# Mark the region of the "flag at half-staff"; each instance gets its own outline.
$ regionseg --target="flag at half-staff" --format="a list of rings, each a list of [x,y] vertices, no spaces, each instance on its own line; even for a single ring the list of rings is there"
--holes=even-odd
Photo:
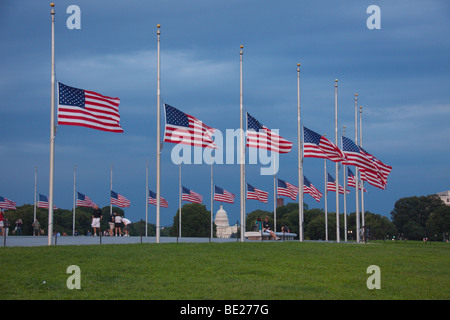
[[[346,169],[347,171],[347,186],[356,188],[356,179],[353,173],[350,168],[347,167]],[[364,188],[363,191],[366,192],[368,191]],[[360,186],[360,190],[362,187],[363,186]]]
[[[304,157],[319,158],[324,158],[336,162],[344,161],[345,157],[344,153],[334,144],[324,136],[321,135],[303,126],[304,132],[303,155]]]
[[[246,146],[249,147],[260,148],[279,153],[287,153],[291,151],[292,146],[292,142],[289,141],[280,136],[276,133],[264,126],[257,120],[248,113],[247,114],[247,142]]]
[[[0,208],[4,209],[17,210],[16,206],[16,202],[10,200],[1,196],[0,197]]]
[[[62,125],[81,126],[104,131],[113,132],[124,132],[119,123],[120,122],[119,107],[120,99],[106,96],[100,94],[95,92],[76,88],[58,82],[58,125]]]
[[[247,183],[247,198],[245,199],[250,199],[257,200],[259,201],[267,204],[268,202],[268,192],[258,189]]]
[[[321,192],[305,177],[304,178],[304,193],[309,194],[318,202],[320,202],[321,197],[323,196]]]
[[[336,182],[334,178],[328,173],[327,174],[327,191],[330,191],[335,192],[336,190]],[[339,183],[338,189],[340,194],[344,194],[344,189]],[[349,193],[348,189],[347,192],[348,193]]]
[[[212,136],[216,129],[208,126],[200,120],[177,109],[165,103],[165,118],[166,116],[165,129],[164,142],[179,143],[194,146],[217,149],[217,146],[212,138]]]
[[[294,185],[280,179],[277,179],[277,195],[280,195],[289,197],[293,200],[296,200],[298,192],[298,187]]]
[[[156,193],[150,190],[149,191],[149,204],[157,205],[156,200]],[[160,201],[161,207],[168,208],[168,201],[161,196],[160,199]]]
[[[49,208],[48,197],[44,195],[39,194],[38,208],[43,208],[47,209]],[[55,210],[59,209],[54,205],[53,204],[53,209]]]
[[[202,203],[202,199],[203,199],[202,195],[199,194],[183,186],[182,189],[182,201],[188,201],[194,203]]]
[[[353,172],[352,172],[350,168],[347,167],[347,186],[356,188],[356,179]]]
[[[370,184],[376,187],[384,190],[386,188],[388,175],[391,173],[392,167],[385,164],[381,161],[365,150],[361,147],[362,153],[368,157],[373,163],[377,167],[378,171],[374,172],[369,170],[361,169],[361,180],[367,181]]]
[[[115,192],[111,190],[111,205],[115,205],[119,207],[130,207],[131,203],[127,198],[122,195]]]
[[[347,165],[352,165],[356,166],[360,169],[363,169],[375,172],[378,172],[378,168],[368,156],[350,139],[346,137],[342,137],[342,150],[346,157],[346,160],[341,163]]]
[[[224,202],[233,204],[234,203],[235,195],[222,188],[215,186],[214,193],[214,201]]]
[[[96,204],[87,196],[79,192],[77,192],[77,197],[76,206],[83,207],[91,207],[93,208]]]

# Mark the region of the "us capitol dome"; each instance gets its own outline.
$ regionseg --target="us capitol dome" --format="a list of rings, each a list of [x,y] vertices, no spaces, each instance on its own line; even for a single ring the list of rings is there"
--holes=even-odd
[[[229,226],[229,220],[226,212],[223,208],[222,204],[221,204],[219,209],[216,214],[216,216],[214,222],[216,226],[216,234],[218,238],[230,238],[230,237],[233,233],[237,233],[237,225],[233,226]]]

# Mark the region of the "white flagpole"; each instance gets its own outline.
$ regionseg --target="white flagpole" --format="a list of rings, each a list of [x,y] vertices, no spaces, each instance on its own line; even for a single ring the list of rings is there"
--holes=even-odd
[[[336,187],[335,185],[336,199],[336,240],[338,244],[340,241],[340,236],[339,215],[339,185],[338,183],[339,179],[338,175],[339,173],[338,162],[336,162],[335,165],[335,173],[336,177],[335,179]],[[338,144],[338,133],[337,120],[338,116],[337,97],[337,86],[338,79],[335,79],[335,132],[335,141],[336,147]]]
[[[73,196],[73,230],[72,234],[74,237],[75,233],[75,222],[76,204],[76,165],[74,165],[74,179]]]
[[[361,178],[360,186],[361,190],[361,224],[363,229],[364,235],[364,240],[365,238],[365,218],[364,199],[364,183]],[[362,108],[360,105],[360,112],[359,110],[360,117],[359,121],[360,135],[360,144],[361,148],[363,146],[362,139]]]
[[[299,241],[302,242],[303,240],[303,201],[304,197],[303,190],[303,165],[302,148],[301,133],[301,129],[300,94],[300,62],[297,65],[297,93],[298,103],[297,108],[298,117],[297,121],[298,127],[298,170],[299,192]]]
[[[243,126],[243,45],[241,44],[240,49],[240,128],[241,132],[240,137],[240,200],[241,222],[241,242],[244,242],[245,238],[245,232],[244,228],[245,224],[245,175],[244,177],[245,171],[245,159],[244,138],[245,138]]]
[[[213,237],[213,196],[214,192],[213,187],[214,189],[213,180],[213,161],[211,157],[211,193],[210,197],[211,207],[211,213],[210,230],[210,237],[211,241]]]
[[[110,189],[112,193],[113,187],[113,163],[111,163],[110,176]],[[110,199],[110,216],[112,216],[112,203]],[[110,192],[110,196],[111,198],[111,194]]]
[[[355,166],[355,179],[356,187],[355,185],[356,201],[356,242],[359,243],[360,241],[360,229],[359,208],[359,183],[358,172],[358,168],[359,167]],[[355,97],[355,144],[358,145],[358,129],[357,110],[357,103],[358,95],[356,92]]]
[[[160,104],[160,72],[160,26],[158,23],[157,28],[157,118],[156,157],[156,220],[156,243],[160,243],[160,213],[161,181],[161,134],[160,129],[161,123]],[[181,215],[181,209],[180,212]]]
[[[347,186],[346,179],[347,181],[347,172],[346,165],[343,165],[343,177],[344,195],[344,239],[346,243],[347,241],[347,206],[346,202]],[[343,136],[345,136],[345,126],[343,126]]]
[[[324,172],[325,190],[325,228],[325,241],[328,241],[328,220],[327,203],[327,192],[328,194],[327,185],[327,174],[326,163],[326,159],[324,159]]]
[[[148,167],[148,162],[147,160],[146,171],[146,205],[146,209],[145,213],[146,219],[145,218],[146,223],[145,228],[145,237],[148,237],[148,209],[149,195],[148,178],[148,173],[149,165]]]
[[[55,44],[54,40],[55,30],[54,24],[55,20],[55,16],[54,3],[51,3],[51,23],[52,21],[51,30],[51,38],[52,42],[51,49],[51,108],[50,141],[50,162],[49,185],[49,199],[48,222],[48,246],[52,245],[53,227],[53,213],[54,193],[53,195],[54,187],[54,164],[55,156],[54,158],[55,148]]]
[[[277,187],[276,174],[274,173],[274,207],[274,232],[276,232],[276,224],[277,206]],[[276,164],[274,162],[274,169],[276,166]],[[275,171],[275,169],[273,170]]]
[[[34,207],[33,224],[36,219],[37,202],[37,166],[35,166],[35,175],[34,192]]]
[[[179,238],[181,238],[181,221],[182,197],[182,192],[181,175],[181,162],[179,165]]]

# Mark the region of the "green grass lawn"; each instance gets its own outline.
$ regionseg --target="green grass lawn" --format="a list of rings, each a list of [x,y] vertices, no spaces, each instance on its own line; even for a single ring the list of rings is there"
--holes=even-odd
[[[430,246],[421,242],[352,244],[341,243],[285,242],[237,243],[126,244],[118,245],[69,246],[0,248],[0,290],[2,299],[166,299],[172,300],[221,299],[283,300],[307,299],[450,299],[450,244],[433,242]],[[65,284],[69,276],[66,272],[68,265],[78,265],[81,270],[81,290],[69,290]],[[381,289],[369,290],[365,284],[369,275],[366,271],[369,265],[378,265],[381,271]]]

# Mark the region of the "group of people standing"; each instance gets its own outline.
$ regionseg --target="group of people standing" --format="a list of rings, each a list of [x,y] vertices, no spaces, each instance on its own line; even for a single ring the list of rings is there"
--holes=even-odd
[[[117,212],[113,212],[113,215],[110,216],[108,221],[109,225],[109,236],[129,236],[129,226],[131,223],[131,221],[121,216]],[[96,205],[95,205],[92,216],[92,222],[91,226],[92,226],[94,232],[93,236],[97,236],[97,230],[101,232],[100,226],[100,222],[103,216],[100,208]],[[122,223],[124,227],[122,232]]]

